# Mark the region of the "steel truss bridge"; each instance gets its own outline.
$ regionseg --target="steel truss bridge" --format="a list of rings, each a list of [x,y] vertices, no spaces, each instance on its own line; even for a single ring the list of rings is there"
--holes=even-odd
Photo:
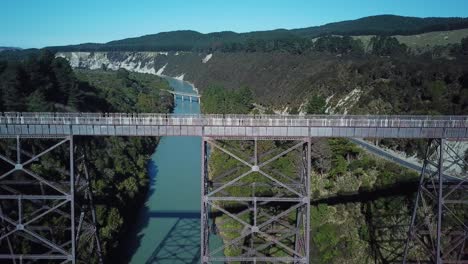
[[[404,263],[468,263],[468,218],[466,214],[468,179],[466,175],[466,162],[446,141],[468,140],[468,116],[288,116],[266,115],[198,115],[94,113],[2,113],[0,117],[0,133],[6,152],[0,154],[0,161],[4,172],[0,173],[0,248],[5,249],[0,255],[1,262],[20,263],[40,262],[77,263],[84,258],[77,255],[84,243],[90,251],[96,252],[102,261],[91,187],[83,155],[76,156],[77,149],[74,145],[74,136],[197,136],[202,137],[201,180],[201,236],[200,257],[201,263],[228,262],[309,263],[312,138],[390,138],[427,139],[428,145],[419,184],[419,189],[411,219],[406,243],[401,258]],[[65,152],[68,160],[65,168],[57,169],[58,175],[40,175],[40,170],[34,168],[41,159],[60,148],[62,159]],[[208,167],[209,149],[237,162],[236,166],[221,172]],[[210,236],[220,231],[216,227],[224,223],[233,228],[222,232],[237,234],[234,238],[227,236],[224,245],[216,249],[210,248]],[[294,175],[287,175],[276,169],[275,163],[288,156],[294,158]],[[40,250],[33,249],[32,253],[15,251],[13,244],[18,239],[34,242]],[[33,152],[24,145],[45,140],[53,143]],[[56,223],[44,220],[49,215],[61,216],[64,220]],[[462,169],[455,175],[445,176],[450,169],[457,166]],[[243,145],[243,152],[232,148],[233,141]],[[221,254],[226,249],[238,255],[226,257]],[[213,213],[223,214],[224,218],[214,221]],[[41,164],[57,165],[49,158]],[[53,237],[58,229],[61,240]],[[281,254],[276,256],[272,249]]]

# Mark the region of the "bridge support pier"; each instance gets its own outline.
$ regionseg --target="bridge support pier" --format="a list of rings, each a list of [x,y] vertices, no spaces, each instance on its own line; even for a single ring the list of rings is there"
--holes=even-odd
[[[201,263],[249,262],[254,263],[260,262],[309,263],[310,205],[310,174],[311,166],[310,139],[303,139],[296,141],[261,141],[257,139],[248,141],[230,140],[220,140],[204,137],[202,141],[202,150],[201,245]],[[215,236],[223,240],[222,244],[216,241]],[[224,167],[223,171],[218,171],[219,167]],[[208,157],[210,157],[210,166],[208,166]]]
[[[458,153],[445,139],[431,139],[428,144],[413,211],[407,241],[405,247],[403,263],[461,263],[468,260],[468,194],[468,177],[466,172],[468,165],[465,159],[461,158]]]
[[[86,212],[93,206],[88,174],[81,176],[83,170],[76,171],[74,152],[75,148],[72,136],[31,138],[16,136],[0,140],[0,172],[0,263],[20,263],[34,261],[34,263],[77,263],[77,249],[94,247],[94,243],[89,243],[90,239],[98,238],[94,210],[92,210],[93,222],[89,223]],[[83,200],[91,203],[80,208],[76,206],[76,201],[80,199],[84,191]],[[96,249],[99,253],[98,260],[102,263],[99,244]],[[99,239],[94,240],[99,243]]]

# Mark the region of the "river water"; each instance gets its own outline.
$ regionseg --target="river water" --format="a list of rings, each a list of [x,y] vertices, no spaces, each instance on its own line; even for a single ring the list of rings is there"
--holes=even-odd
[[[139,213],[137,225],[138,234],[132,246],[133,255],[130,262],[135,264],[148,263],[172,263],[176,264],[199,263],[200,249],[200,201],[201,137],[169,137],[162,137],[148,167],[151,183],[146,203]],[[174,113],[200,113],[200,107],[198,102],[183,101],[177,98]],[[186,82],[171,78],[166,78],[174,90],[182,92],[194,92],[192,86]],[[220,241],[215,238],[213,242],[219,245]]]

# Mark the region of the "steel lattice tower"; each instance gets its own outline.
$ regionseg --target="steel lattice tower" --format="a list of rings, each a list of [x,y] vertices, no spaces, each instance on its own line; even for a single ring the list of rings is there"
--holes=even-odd
[[[279,148],[265,149],[260,153],[258,139],[249,142],[253,153],[235,151],[230,144],[236,140],[229,140],[223,141],[212,138],[203,137],[202,142],[202,159],[201,240],[201,263],[228,262],[234,261],[245,262],[260,262],[309,263],[310,203],[310,174],[311,166],[310,139],[284,141],[286,146]],[[237,161],[237,166],[228,168],[222,172],[212,172],[208,163],[209,149],[221,153],[229,162]],[[291,155],[295,160],[295,176],[287,175],[279,170],[275,164],[287,155]],[[237,235],[228,241],[224,240],[224,245],[219,247],[211,244],[211,235],[220,232],[224,232],[225,238],[230,231]],[[235,256],[223,257],[224,249],[236,253]],[[220,231],[217,227],[225,225]],[[221,215],[225,217],[220,219],[216,217]]]
[[[445,139],[434,139],[429,141],[426,151],[425,158],[419,184],[419,189],[417,194],[404,254],[404,263],[468,263],[468,197],[467,193],[468,187],[467,164],[465,159],[461,158]]]
[[[88,253],[97,254],[97,260],[102,264],[97,227],[90,181],[84,157],[75,160],[75,148],[72,136],[58,137],[22,137],[18,136],[13,138],[3,138],[1,142],[6,153],[0,153],[1,170],[0,177],[0,259],[5,263],[89,263]],[[77,167],[75,161],[81,161]],[[78,200],[82,205],[78,207]]]

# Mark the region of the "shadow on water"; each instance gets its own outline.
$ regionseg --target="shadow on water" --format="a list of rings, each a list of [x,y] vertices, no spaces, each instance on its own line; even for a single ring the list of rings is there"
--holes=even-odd
[[[168,184],[167,177],[173,176],[174,171],[166,171],[168,166],[163,166],[161,162],[168,162],[168,157],[181,154],[171,151],[177,147],[172,145],[172,141],[163,147],[161,143],[167,138],[162,138],[158,146],[159,156],[150,160],[148,164],[149,184],[148,192],[141,198],[141,202],[146,204],[138,209],[138,214],[134,223],[129,223],[129,232],[123,237],[121,256],[112,263],[198,263],[200,252],[200,213],[198,205],[191,210],[176,210],[180,207],[177,201],[172,204],[169,197],[177,194],[168,192],[168,188],[176,188],[177,184]],[[199,113],[198,103],[184,102],[177,98],[174,113]],[[167,78],[173,90],[184,92],[193,92],[193,88],[187,83],[171,78]],[[160,204],[155,206],[165,208],[169,206],[174,212],[155,209],[154,198],[157,193]],[[155,222],[159,224],[163,229],[154,230]],[[162,236],[157,239],[147,239],[155,236]],[[185,154],[193,150],[185,148]],[[183,196],[192,197],[193,193]],[[195,148],[199,148],[200,144],[195,144]],[[182,169],[185,176],[189,175]],[[179,165],[171,165],[175,168]],[[195,175],[194,179],[199,179]],[[181,208],[186,208],[185,204]],[[156,162],[161,166],[159,168]]]
[[[150,212],[149,217],[166,218],[177,218],[177,220],[168,233],[155,249],[149,258],[146,262],[147,264],[158,263],[191,264],[198,263],[200,254],[200,212]]]
[[[127,234],[123,235],[125,247],[122,247],[128,250],[126,252],[122,251],[117,257],[115,263],[129,263],[131,258],[139,247],[144,234],[140,232],[145,229],[148,225],[151,217],[148,206],[149,205],[145,203],[142,207],[139,212],[139,216],[135,218],[135,223],[131,224],[132,227],[129,229]],[[149,187],[145,197],[141,199],[142,203],[152,196],[156,189],[157,180],[159,171],[157,165],[152,158],[148,162],[147,170],[149,177]]]

